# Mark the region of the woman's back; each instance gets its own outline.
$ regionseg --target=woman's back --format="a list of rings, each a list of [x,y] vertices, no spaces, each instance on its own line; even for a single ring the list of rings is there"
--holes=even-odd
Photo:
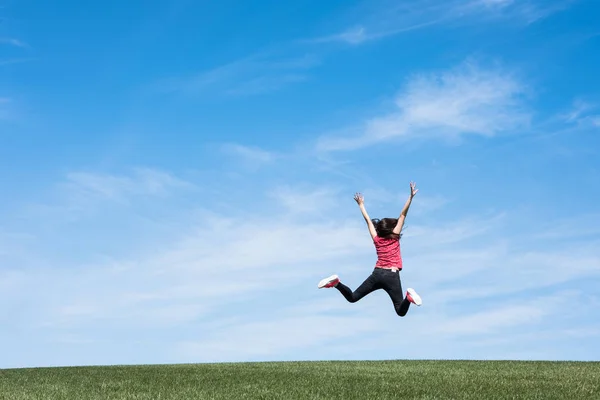
[[[378,259],[376,265],[379,267],[395,268],[402,269],[402,260],[401,256],[400,243],[398,238],[383,238],[379,236],[375,236],[373,240],[375,246]]]

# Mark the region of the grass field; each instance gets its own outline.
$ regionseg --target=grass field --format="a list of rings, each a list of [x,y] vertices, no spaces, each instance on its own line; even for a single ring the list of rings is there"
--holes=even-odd
[[[128,399],[383,399],[600,399],[600,363],[477,361],[364,361],[360,362],[302,362],[138,366],[47,368],[0,370],[0,399],[12,400],[39,399],[47,400]]]

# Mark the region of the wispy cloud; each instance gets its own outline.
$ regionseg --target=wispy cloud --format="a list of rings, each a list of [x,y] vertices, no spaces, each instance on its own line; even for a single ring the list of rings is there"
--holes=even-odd
[[[29,46],[28,44],[20,40],[13,38],[0,38],[0,44],[10,45],[11,46],[23,48],[28,48]]]
[[[471,6],[483,6],[488,10],[494,12],[492,16],[506,20],[508,19],[515,18],[527,24],[531,24],[537,21],[548,17],[558,12],[565,10],[578,1],[576,0],[485,0],[471,2]]]
[[[600,112],[599,107],[595,104],[581,100],[576,100],[573,104],[572,108],[569,112],[561,114],[560,116],[566,123],[574,125],[580,128],[591,127],[596,127],[600,126]]]
[[[151,324],[162,329],[175,325],[179,326],[201,320],[205,315],[213,317],[222,313],[230,304],[264,292],[266,281],[273,280],[280,282],[279,287],[292,285],[300,279],[317,280],[319,264],[338,259],[350,261],[359,249],[368,245],[363,242],[357,224],[336,224],[336,238],[329,238],[328,223],[316,225],[299,220],[285,218],[286,212],[280,212],[270,218],[260,215],[246,217],[218,215],[205,215],[199,219],[188,217],[189,222],[176,237],[164,242],[160,241],[143,253],[119,260],[89,264],[84,269],[81,265],[63,266],[50,270],[46,269],[47,260],[30,269],[2,268],[0,282],[9,282],[12,288],[28,287],[19,294],[13,290],[3,291],[0,296],[11,296],[14,304],[37,304],[34,308],[22,307],[23,315],[28,315],[29,323],[38,328],[68,332],[108,321],[117,322],[121,329],[141,329]],[[77,175],[76,183],[101,202],[102,211],[97,218],[107,219],[115,210],[105,202],[114,198],[128,197],[128,203],[142,204],[136,198],[139,193],[156,194],[154,185],[149,186],[147,177],[138,175],[134,183],[130,177],[113,176],[91,177]],[[153,217],[137,207],[131,210],[128,218]],[[73,225],[55,224],[54,234],[66,234],[65,229]],[[152,182],[158,174],[162,183],[169,174],[153,172]],[[30,296],[33,290],[36,295],[20,301],[18,296]],[[11,307],[0,305],[0,315]],[[134,247],[135,235],[127,239]],[[168,183],[181,181],[176,178],[168,178]],[[81,231],[83,235],[93,235],[92,231]],[[122,236],[118,231],[113,231],[113,237]],[[95,335],[89,333],[85,339],[93,339]]]
[[[229,154],[243,161],[248,162],[255,164],[266,164],[275,161],[278,157],[275,153],[253,146],[247,146],[239,144],[231,143],[227,143],[222,146],[222,150],[227,154]]]
[[[338,192],[331,188],[322,188],[314,189],[299,187],[293,187],[289,186],[281,186],[274,189],[270,192],[270,197],[274,199],[277,203],[281,205],[289,212],[294,215],[298,214],[323,213],[327,213],[339,203]]]
[[[434,20],[389,30],[381,30],[372,32],[363,26],[359,26],[351,28],[343,32],[310,40],[307,42],[316,43],[341,42],[345,42],[352,45],[357,45],[366,42],[391,36],[405,32],[422,29],[429,26],[434,25],[442,21],[442,19],[438,20]]]
[[[272,92],[279,90],[286,86],[296,83],[302,82],[308,80],[307,75],[300,73],[283,73],[285,74],[267,76],[265,75],[252,78],[245,82],[241,82],[236,86],[225,91],[226,94],[236,96],[253,95],[257,95],[265,93]]]
[[[330,343],[326,347],[338,357],[353,359],[376,358],[395,359],[488,359],[578,359],[593,360],[597,358],[597,351],[593,349],[592,338],[598,324],[584,322],[586,315],[573,310],[567,313],[556,313],[568,302],[578,303],[587,301],[581,291],[557,291],[525,300],[506,297],[497,302],[473,305],[466,300],[459,304],[453,303],[449,308],[440,308],[444,300],[431,299],[426,308],[411,309],[410,316],[394,324],[393,319],[379,330],[352,339],[352,350],[344,351],[345,343],[339,346]],[[370,325],[377,325],[379,321],[390,318],[384,307],[376,307],[386,300],[382,296],[364,309],[357,311],[356,316],[364,317],[368,313]],[[381,343],[398,341],[398,334],[410,328],[410,338],[402,337],[404,343],[410,342],[410,346],[402,346],[396,349],[382,348]],[[588,341],[577,343],[586,350],[576,355],[568,343],[582,340]],[[563,328],[575,324],[578,328]]]
[[[409,186],[407,183],[404,191],[393,191],[383,187],[373,184],[361,190],[367,202],[368,203],[391,205],[395,205],[398,213],[406,200],[409,192]],[[433,212],[447,205],[451,200],[443,196],[434,194],[430,195],[425,194],[419,196],[419,201],[412,204],[410,211],[411,215],[417,216]]]
[[[24,205],[21,213],[24,218],[35,216],[35,224],[42,223],[51,224],[60,221],[75,223],[84,217],[93,218],[107,206],[122,207],[128,208],[146,202],[150,204],[157,200],[161,201],[176,198],[184,193],[189,193],[199,190],[194,184],[159,170],[148,168],[132,168],[126,173],[120,174],[112,174],[93,171],[76,171],[68,173],[63,179],[55,185],[44,203],[34,202]]]
[[[457,318],[453,318],[442,322],[433,327],[429,334],[454,335],[478,335],[497,332],[500,330],[515,326],[534,325],[538,323],[545,317],[552,314],[564,295],[543,299],[537,299],[524,304],[513,304],[506,306],[496,307],[479,312],[463,315]]]
[[[8,119],[9,115],[8,106],[12,101],[10,98],[4,97],[0,97],[0,120],[3,120]]]
[[[494,20],[509,21],[513,22],[518,21],[525,24],[530,24],[568,7],[574,1],[564,0],[543,1],[539,0],[452,0],[448,1],[420,0],[413,2],[396,2],[385,0],[379,0],[363,4],[359,7],[361,11],[357,22],[353,23],[351,28],[346,29],[339,33],[324,36],[308,41],[317,43],[330,42],[343,42],[354,45],[436,25],[447,24],[461,24],[465,25],[487,23]]]
[[[104,174],[85,172],[75,172],[67,174],[67,180],[64,186],[73,196],[86,196],[108,200],[122,200],[131,196],[144,195],[165,195],[169,193],[170,189],[179,187],[190,188],[194,186],[190,183],[163,172],[157,170],[141,168],[135,168],[132,176],[116,176],[108,174]]]
[[[314,55],[307,55],[303,57],[285,58],[277,58],[273,56],[258,54],[187,77],[167,79],[155,85],[160,91],[185,93],[190,94],[199,94],[209,92],[232,96],[257,95],[279,90],[289,85],[303,81],[309,78],[308,71],[320,63]]]
[[[177,353],[188,360],[199,359],[210,361],[238,361],[258,359],[279,359],[291,350],[300,350],[328,343],[334,343],[346,338],[372,334],[381,329],[380,324],[373,323],[373,319],[366,317],[331,315],[312,315],[306,310],[299,315],[296,313],[259,322],[246,322],[230,326],[218,332],[213,332],[203,341],[187,341],[179,343],[174,347]]]
[[[395,102],[396,110],[381,117],[371,119],[366,122],[364,128],[358,130],[358,135],[338,137],[326,136],[319,139],[317,146],[319,150],[351,150],[391,140],[430,139],[455,140],[466,134],[485,136],[489,137],[527,125],[529,121],[529,112],[522,102],[521,97],[526,91],[524,85],[510,73],[497,69],[486,70],[471,62],[467,62],[447,72],[426,75],[422,74],[413,76],[407,83],[405,88],[397,97]]]
[[[415,3],[402,3],[383,0],[359,5],[359,16],[351,26],[338,33],[306,40],[305,42],[321,43],[334,42],[342,42],[353,45],[358,45],[366,42],[391,36],[404,32],[413,31],[437,24],[448,18],[448,12],[452,7],[447,4],[425,0],[421,0]]]
[[[19,319],[10,321],[24,331],[42,332],[47,341],[74,338],[82,345],[89,344],[78,357],[85,363],[98,363],[98,345],[107,329],[120,330],[119,346],[127,346],[148,336],[148,327],[168,335],[156,344],[171,360],[206,361],[273,359],[308,357],[356,357],[370,347],[363,337],[391,340],[389,327],[407,323],[418,338],[442,332],[447,344],[465,337],[487,340],[519,329],[551,323],[555,318],[553,311],[564,294],[546,295],[534,300],[523,293],[555,288],[586,278],[600,278],[600,257],[597,234],[554,248],[531,232],[502,236],[509,221],[501,214],[493,217],[443,218],[434,225],[415,224],[403,238],[404,260],[403,285],[417,287],[427,305],[411,312],[410,318],[399,321],[385,292],[373,294],[356,304],[348,304],[337,292],[318,290],[315,284],[323,277],[336,272],[353,288],[360,284],[372,267],[374,252],[361,216],[351,220],[337,218],[343,197],[351,207],[351,192],[346,196],[330,186],[266,185],[261,211],[245,206],[226,215],[207,203],[185,205],[178,220],[160,218],[156,212],[164,207],[164,193],[201,185],[161,170],[140,170],[123,175],[72,172],[60,187],[85,195],[85,201],[98,209],[93,219],[85,218],[83,226],[56,218],[46,229],[58,242],[35,230],[35,224],[23,229],[24,216],[19,217],[18,225],[28,236],[5,233],[0,238],[0,318],[9,318],[18,311]],[[107,239],[99,240],[94,232],[108,224],[112,242],[124,243],[125,252],[106,252]],[[43,251],[39,246],[57,247],[63,237],[68,237],[69,258]],[[328,346],[355,339],[354,352]],[[84,247],[84,258],[75,257],[84,238],[94,245]],[[414,355],[431,354],[424,339]],[[111,362],[119,362],[118,348],[111,344]],[[63,198],[66,213],[71,213],[72,198]],[[571,220],[573,227],[559,225],[567,232],[579,226],[581,220]],[[150,232],[142,220],[157,221]],[[167,224],[168,237],[156,227]],[[27,246],[14,245],[20,240],[27,240]],[[157,207],[148,207],[147,201],[155,202]],[[448,355],[442,348],[437,354]]]
[[[228,361],[300,359],[323,359],[323,355],[309,349],[327,347],[328,358],[338,359],[383,358],[419,358],[444,359],[457,357],[476,359],[503,358],[496,349],[526,345],[532,348],[540,348],[532,344],[549,321],[556,320],[554,316],[567,297],[573,301],[582,300],[581,294],[576,292],[558,292],[521,302],[507,300],[499,304],[487,305],[478,311],[455,307],[452,312],[439,313],[439,305],[430,300],[427,311],[423,308],[411,310],[408,318],[400,320],[394,315],[391,303],[385,293],[373,293],[356,304],[349,304],[334,290],[315,294],[321,299],[303,301],[300,306],[285,306],[280,310],[270,309],[271,315],[263,317],[260,321],[234,319],[225,324],[207,328],[209,333],[200,340],[190,340],[177,343],[174,347],[176,352],[187,361]],[[552,329],[554,341],[567,340],[573,337],[589,337],[598,330],[595,326],[576,329]],[[391,349],[381,347],[381,343],[398,341],[398,328],[411,330],[411,350],[404,348]],[[430,347],[434,336],[441,346]],[[523,352],[517,358],[524,359],[529,358]],[[559,320],[567,320],[572,316],[563,317]],[[232,341],[233,336],[241,339]],[[539,358],[549,359],[547,355]]]
[[[576,215],[565,218],[556,219],[541,226],[540,225],[541,231],[531,235],[532,237],[543,240],[558,239],[564,240],[579,239],[587,237],[600,236],[600,213]]]
[[[8,58],[6,59],[0,59],[0,66],[4,66],[9,65],[22,63],[27,62],[33,60],[30,58]]]

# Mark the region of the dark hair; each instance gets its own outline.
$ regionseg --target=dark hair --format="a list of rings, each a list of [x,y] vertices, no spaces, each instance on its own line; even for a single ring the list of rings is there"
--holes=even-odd
[[[393,230],[397,224],[398,220],[397,218],[384,218],[380,220],[375,218],[371,220],[376,230],[378,236],[384,238],[400,239],[403,234],[394,234]]]

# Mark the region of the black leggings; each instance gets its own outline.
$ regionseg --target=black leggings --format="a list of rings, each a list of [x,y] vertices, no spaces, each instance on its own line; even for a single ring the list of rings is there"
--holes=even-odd
[[[358,301],[375,290],[382,289],[386,291],[392,300],[396,313],[402,317],[406,315],[410,306],[410,301],[403,296],[402,288],[400,280],[399,272],[381,268],[375,268],[371,275],[352,293],[352,290],[340,282],[335,286],[349,302],[354,303]]]

